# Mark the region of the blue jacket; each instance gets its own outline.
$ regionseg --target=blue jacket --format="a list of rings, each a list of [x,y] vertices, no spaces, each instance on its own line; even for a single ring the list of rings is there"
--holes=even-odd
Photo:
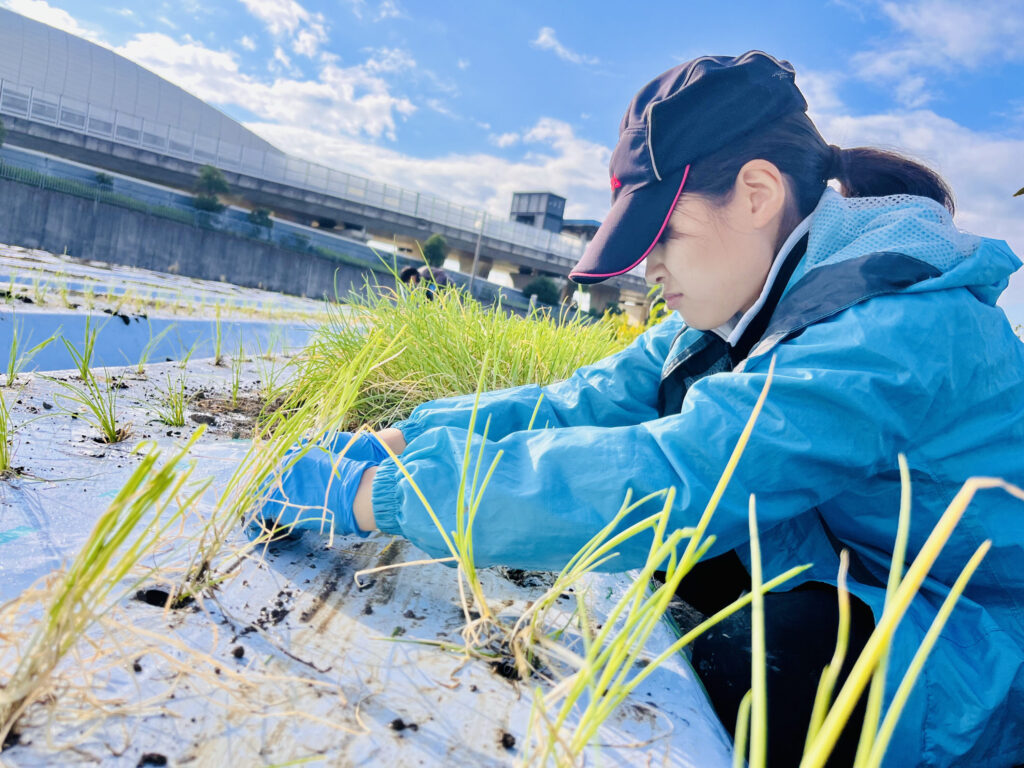
[[[912,474],[913,504],[908,563],[967,477],[997,476],[1024,487],[1024,348],[995,302],[1020,262],[1004,243],[959,232],[939,204],[917,197],[846,199],[828,189],[813,214],[807,248],[761,341],[742,362],[687,380],[680,410],[661,417],[657,401],[662,378],[710,337],[671,318],[642,335],[630,347],[548,387],[524,386],[483,394],[476,432],[491,418],[484,468],[499,449],[505,452],[483,498],[474,529],[476,564],[557,570],[617,511],[628,487],[636,497],[674,485],[677,491],[673,515],[676,526],[695,524],[762,389],[772,355],[778,358],[771,390],[748,447],[708,531],[718,537],[710,555],[747,550],[747,498],[756,494],[766,579],[796,564],[814,563],[800,579],[836,583],[839,544],[855,555],[850,590],[880,615],[898,516],[900,488],[897,454],[906,453]],[[932,652],[887,753],[886,766],[1011,766],[1024,759],[1024,503],[995,490],[981,492],[970,506],[894,636],[887,693],[891,695],[956,575],[984,538],[994,542]],[[455,528],[456,495],[473,396],[423,403],[399,426],[408,444],[400,458],[448,530]],[[374,510],[380,530],[402,535],[433,556],[448,556],[441,537],[407,480],[389,459],[380,466],[373,485]],[[649,540],[641,537],[627,543],[606,567],[625,570],[644,562]],[[533,431],[525,431],[540,393],[544,395]]]

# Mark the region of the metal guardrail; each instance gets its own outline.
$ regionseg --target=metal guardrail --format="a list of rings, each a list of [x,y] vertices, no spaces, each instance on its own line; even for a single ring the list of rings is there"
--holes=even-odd
[[[49,93],[0,78],[0,113],[23,118],[198,163],[209,163],[221,168],[421,218],[431,222],[466,231],[471,238],[482,236],[538,250],[547,254],[553,265],[572,268],[583,253],[584,245],[578,240],[531,226],[489,218],[484,211],[454,204],[438,196],[412,191],[343,172],[283,154],[235,145],[122,112],[98,107],[66,95]]]

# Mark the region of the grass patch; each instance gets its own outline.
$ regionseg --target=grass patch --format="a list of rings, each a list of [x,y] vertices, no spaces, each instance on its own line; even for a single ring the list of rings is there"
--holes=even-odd
[[[112,380],[108,377],[102,385],[89,368],[85,366],[83,383],[81,387],[59,379],[50,379],[66,391],[66,398],[80,406],[86,421],[100,433],[100,442],[109,443],[121,442],[130,436],[133,425],[119,421],[117,411],[118,390],[122,383],[122,379]],[[66,408],[64,409],[77,417],[79,411]]]
[[[34,357],[39,352],[52,342],[60,332],[59,330],[47,338],[26,350],[22,349],[22,341],[19,337],[23,327],[19,325],[16,316],[12,321],[12,337],[6,369],[6,377],[4,382],[5,386],[13,386],[19,374]],[[31,334],[23,342],[27,343],[31,338]]]
[[[161,392],[161,401],[156,407],[157,415],[160,422],[168,426],[181,427],[185,425],[185,412],[190,398],[186,395],[186,377],[183,373],[173,383],[168,374],[167,379],[167,389]]]
[[[193,492],[185,488],[192,469],[178,466],[202,432],[200,428],[178,453],[159,467],[160,452],[153,445],[93,529],[85,545],[68,567],[48,577],[43,585],[0,608],[4,628],[13,626],[19,613],[41,604],[42,615],[28,639],[16,647],[5,645],[0,657],[0,740],[1,746],[27,709],[50,693],[53,675],[59,663],[97,621],[125,595],[130,593],[142,579],[134,578],[123,593],[113,596],[117,588],[152,550],[167,530],[204,492],[206,483]]]

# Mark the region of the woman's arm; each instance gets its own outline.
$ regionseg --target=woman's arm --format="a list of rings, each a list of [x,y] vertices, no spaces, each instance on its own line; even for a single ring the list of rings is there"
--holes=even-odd
[[[706,505],[765,382],[769,359],[749,360],[746,372],[711,375],[693,385],[679,414],[642,423],[613,427],[564,427],[513,433],[484,446],[482,476],[499,450],[503,452],[475,520],[474,551],[478,567],[494,564],[557,570],[617,512],[628,488],[635,498],[670,487],[677,489],[672,526],[694,525]],[[904,356],[879,352],[869,336],[891,332],[883,326],[868,334],[858,325],[827,323],[809,328],[799,339],[776,348],[778,362],[770,393],[746,451],[709,531],[718,537],[713,553],[724,552],[746,542],[748,495],[756,493],[761,531],[806,511],[893,466],[898,451],[906,449],[919,424],[913,403],[927,404],[930,385],[919,381]],[[429,428],[411,441],[400,459],[447,530],[453,529],[462,458],[468,433],[459,427]],[[448,555],[441,537],[408,480],[391,459],[380,466],[372,483],[372,512],[380,530],[405,536],[433,556]],[[628,569],[644,561],[650,537],[639,536],[624,544],[611,568]],[[660,503],[653,503],[622,526],[660,509]],[[846,331],[852,333],[856,345],[836,344]],[[472,458],[479,454],[481,437],[473,435]]]
[[[640,336],[626,349],[578,370],[566,380],[542,387],[533,384],[481,393],[475,431],[481,435],[490,416],[489,439],[499,439],[528,427],[541,394],[543,398],[534,422],[536,428],[593,425],[615,426],[640,423],[657,417],[656,402],[662,367],[672,342],[683,325],[679,316],[674,314]],[[468,428],[476,394],[468,394],[426,402],[416,407],[408,419],[394,425],[408,444],[429,429],[444,427]]]

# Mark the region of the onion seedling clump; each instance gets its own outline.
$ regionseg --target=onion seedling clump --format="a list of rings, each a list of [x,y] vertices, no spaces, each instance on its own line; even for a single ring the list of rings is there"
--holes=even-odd
[[[89,368],[85,368],[85,377],[81,387],[59,379],[52,379],[67,392],[66,397],[80,406],[88,423],[100,432],[100,442],[111,443],[121,442],[130,436],[133,425],[119,421],[117,411],[118,389],[121,385],[121,379],[114,381],[107,377],[104,384],[100,383]],[[78,412],[65,409],[72,413]]]
[[[19,613],[34,614],[33,606],[41,604],[42,616],[35,620],[36,627],[24,643],[0,646],[0,745],[4,744],[7,737],[30,706],[47,696],[57,665],[98,620],[124,596],[131,593],[142,579],[134,578],[123,591],[112,597],[119,586],[152,551],[168,528],[192,507],[205,490],[208,482],[192,490],[187,485],[193,467],[182,469],[179,465],[202,432],[201,427],[179,452],[159,467],[160,452],[152,445],[123,487],[97,522],[83,548],[68,567],[51,575],[41,587],[0,607],[1,626],[12,627],[19,619]]]

